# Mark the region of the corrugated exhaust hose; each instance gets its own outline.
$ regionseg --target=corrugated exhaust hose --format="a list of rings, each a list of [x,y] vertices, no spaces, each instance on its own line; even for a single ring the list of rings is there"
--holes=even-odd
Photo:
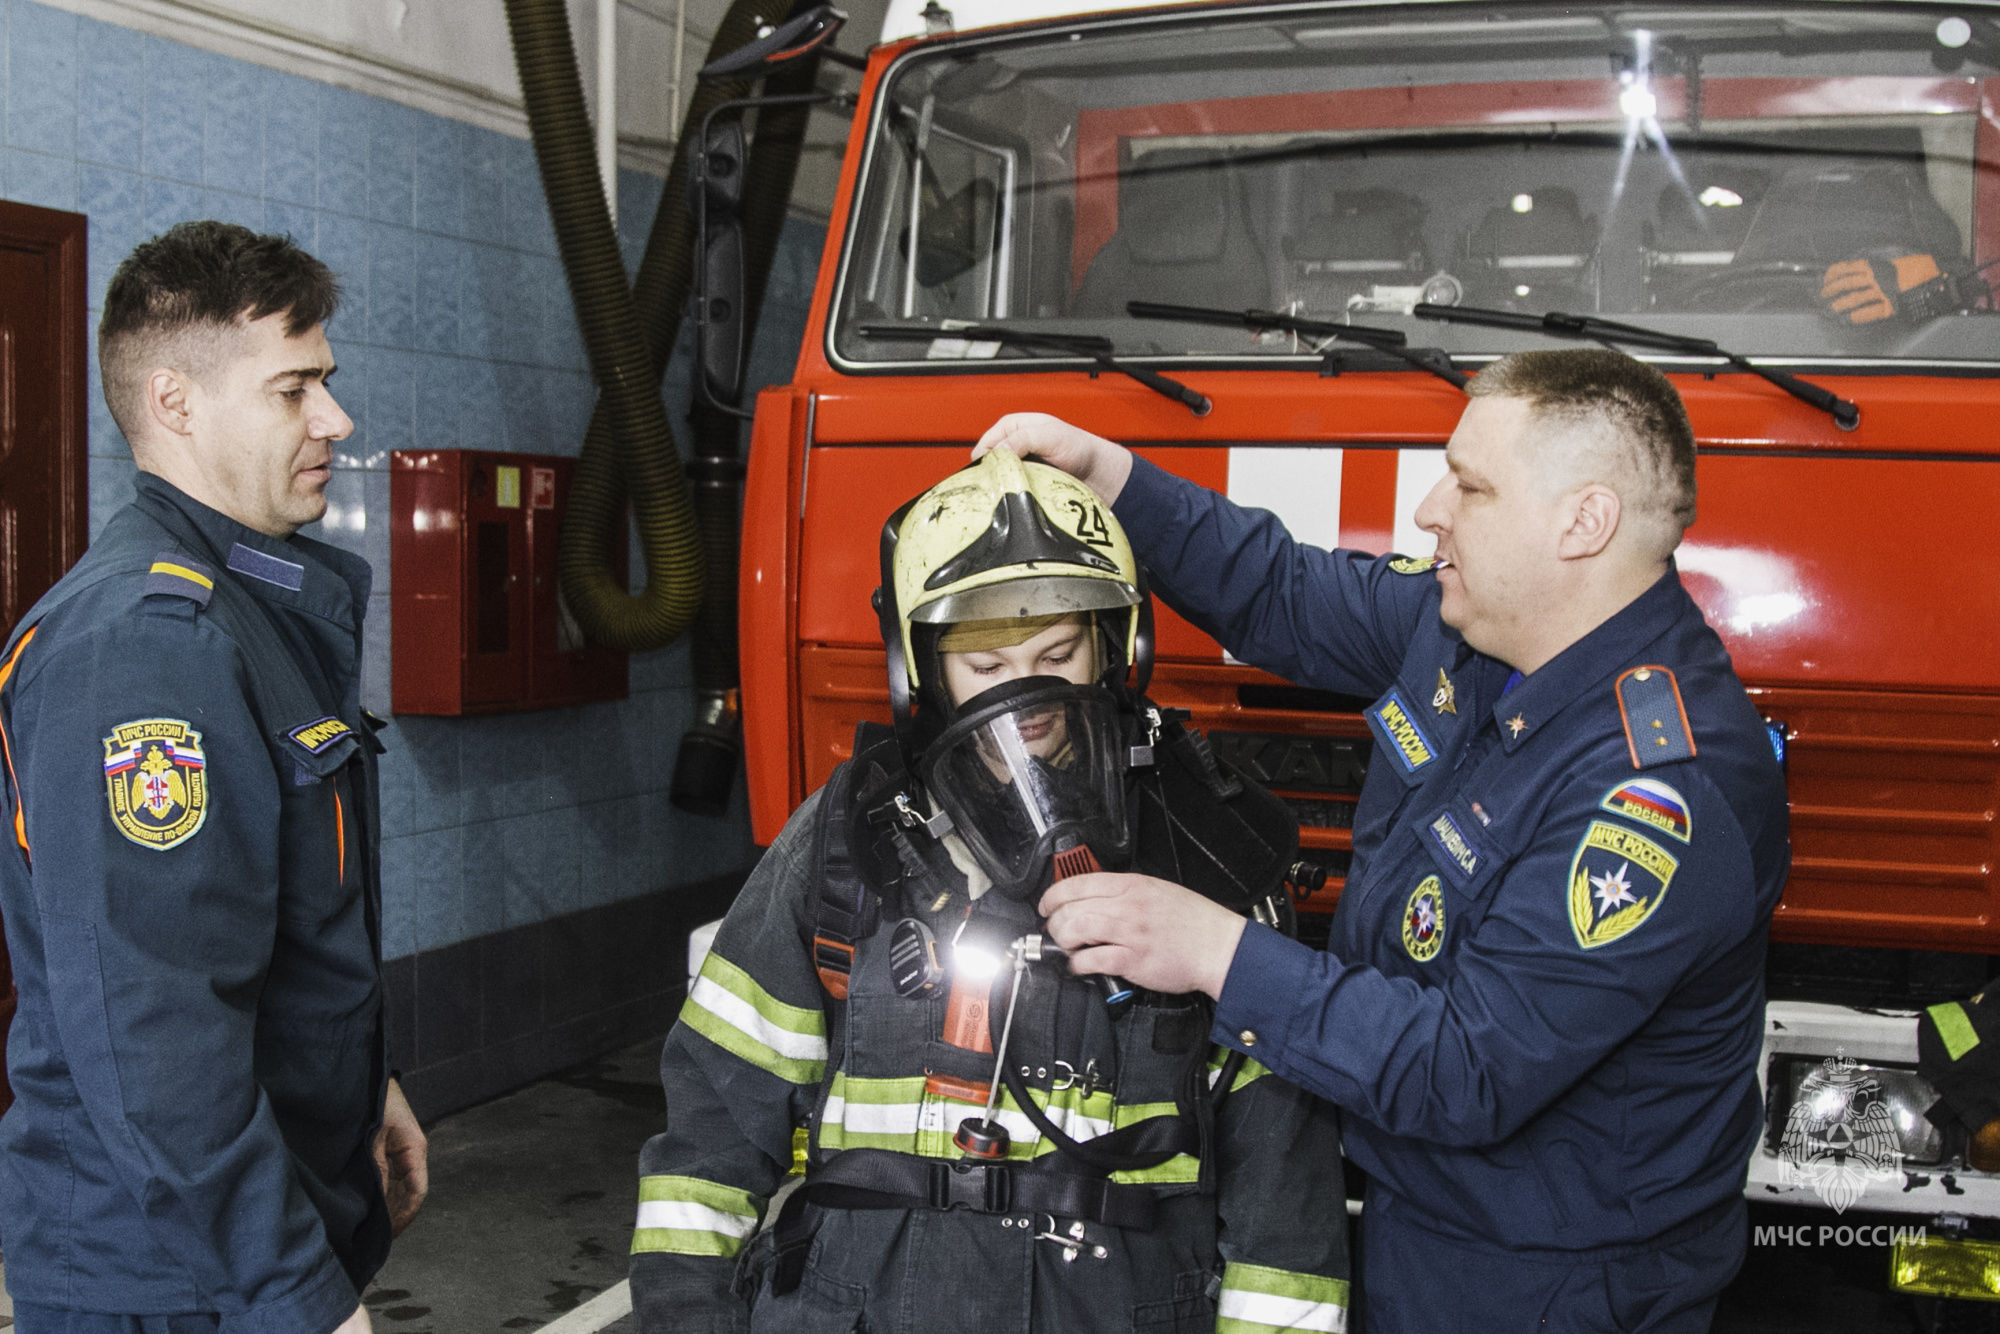
[[[693,665],[697,715],[679,749],[672,791],[673,804],[698,814],[720,816],[726,811],[740,750],[736,610],[739,527],[740,426],[736,417],[697,405],[692,414],[695,460],[685,476],[657,389],[678,337],[692,282],[695,224],[685,193],[690,139],[680,139],[634,283],[629,294],[607,211],[565,9],[560,0],[507,0],[508,18],[536,152],[577,314],[600,391],[572,485],[558,556],[559,581],[568,607],[590,642],[636,652],[662,647],[694,622]],[[744,348],[748,350],[792,190],[809,111],[801,106],[764,108],[746,168],[742,209],[745,275]],[[771,0],[737,0],[727,11],[708,50],[709,63],[756,40]],[[625,538],[623,513],[631,496],[647,571],[644,593],[631,596],[617,578],[612,555]],[[751,94],[755,79],[699,83],[681,124],[698,129],[715,105]],[[803,93],[814,87],[820,62],[817,53],[777,68],[766,92]]]
[[[567,15],[562,0],[507,0],[506,11],[534,147],[582,337],[600,393],[573,481],[558,553],[559,582],[568,608],[591,643],[636,652],[663,647],[689,627],[701,604],[706,570],[702,542],[658,384],[679,329],[690,281],[692,226],[679,183],[685,176],[686,137],[678,149],[636,284],[629,288],[605,199]],[[630,499],[647,575],[643,592],[633,596],[618,580],[612,554],[625,538],[623,516]],[[724,54],[756,38],[759,0],[736,0],[717,31],[710,53]],[[696,125],[714,103],[750,90],[745,84],[698,88],[684,125]]]

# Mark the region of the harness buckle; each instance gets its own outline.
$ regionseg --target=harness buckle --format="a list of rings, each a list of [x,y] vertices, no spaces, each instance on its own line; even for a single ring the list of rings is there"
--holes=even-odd
[[[898,792],[893,799],[894,819],[905,828],[921,828],[933,839],[940,840],[954,829],[953,821],[947,812],[940,810],[930,817],[921,816],[913,806],[907,793]]]
[[[849,980],[856,951],[851,942],[832,939],[825,936],[816,935],[813,940],[813,953],[815,970],[823,986],[830,995],[839,1000],[847,1000]]]
[[[931,1207],[943,1210],[959,1207],[982,1213],[1005,1213],[1010,1210],[1013,1193],[1012,1170],[1000,1165],[935,1162],[930,1166],[928,1187]]]

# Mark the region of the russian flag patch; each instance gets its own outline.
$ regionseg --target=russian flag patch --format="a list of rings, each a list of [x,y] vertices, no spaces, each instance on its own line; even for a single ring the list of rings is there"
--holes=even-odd
[[[1647,778],[1635,778],[1621,783],[1607,794],[1599,804],[1603,810],[1655,828],[1685,843],[1691,842],[1691,817],[1688,803],[1676,789],[1664,782]]]

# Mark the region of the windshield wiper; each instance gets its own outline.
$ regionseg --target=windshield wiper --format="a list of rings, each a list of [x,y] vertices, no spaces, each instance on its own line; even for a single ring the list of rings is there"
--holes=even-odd
[[[1273,330],[1295,334],[1310,339],[1340,339],[1358,343],[1396,358],[1463,389],[1471,378],[1453,368],[1448,357],[1436,348],[1409,349],[1406,336],[1398,330],[1307,319],[1283,313],[1251,309],[1239,311],[1148,302],[1127,302],[1127,313],[1134,318],[1165,320],[1248,329],[1253,332]]]
[[[1149,389],[1186,406],[1197,417],[1207,416],[1213,407],[1210,399],[1178,381],[1114,358],[1112,340],[1096,335],[1052,333],[947,319],[937,326],[882,324],[863,324],[858,331],[862,336],[883,341],[930,341],[944,337],[1025,347],[1041,347],[1094,361],[1100,369],[1128,376]],[[1094,379],[1098,371],[1089,372]]]
[[[1595,317],[1552,312],[1540,316],[1488,309],[1418,303],[1412,313],[1422,319],[1539,333],[1552,337],[1626,345],[1688,355],[1716,357],[1768,381],[1799,400],[1828,413],[1841,430],[1854,430],[1861,414],[1858,406],[1826,389],[1780,371],[1752,363],[1747,357],[1725,350],[1712,340],[1663,332]]]

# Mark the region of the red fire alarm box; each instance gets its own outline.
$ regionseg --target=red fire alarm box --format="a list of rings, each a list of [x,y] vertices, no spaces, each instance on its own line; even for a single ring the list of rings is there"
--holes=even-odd
[[[559,456],[455,450],[393,452],[391,462],[392,706],[397,713],[452,715],[514,711],[625,697],[628,689],[627,654],[585,645],[560,601],[555,554],[576,460]],[[627,566],[622,549],[613,558],[621,574]]]

